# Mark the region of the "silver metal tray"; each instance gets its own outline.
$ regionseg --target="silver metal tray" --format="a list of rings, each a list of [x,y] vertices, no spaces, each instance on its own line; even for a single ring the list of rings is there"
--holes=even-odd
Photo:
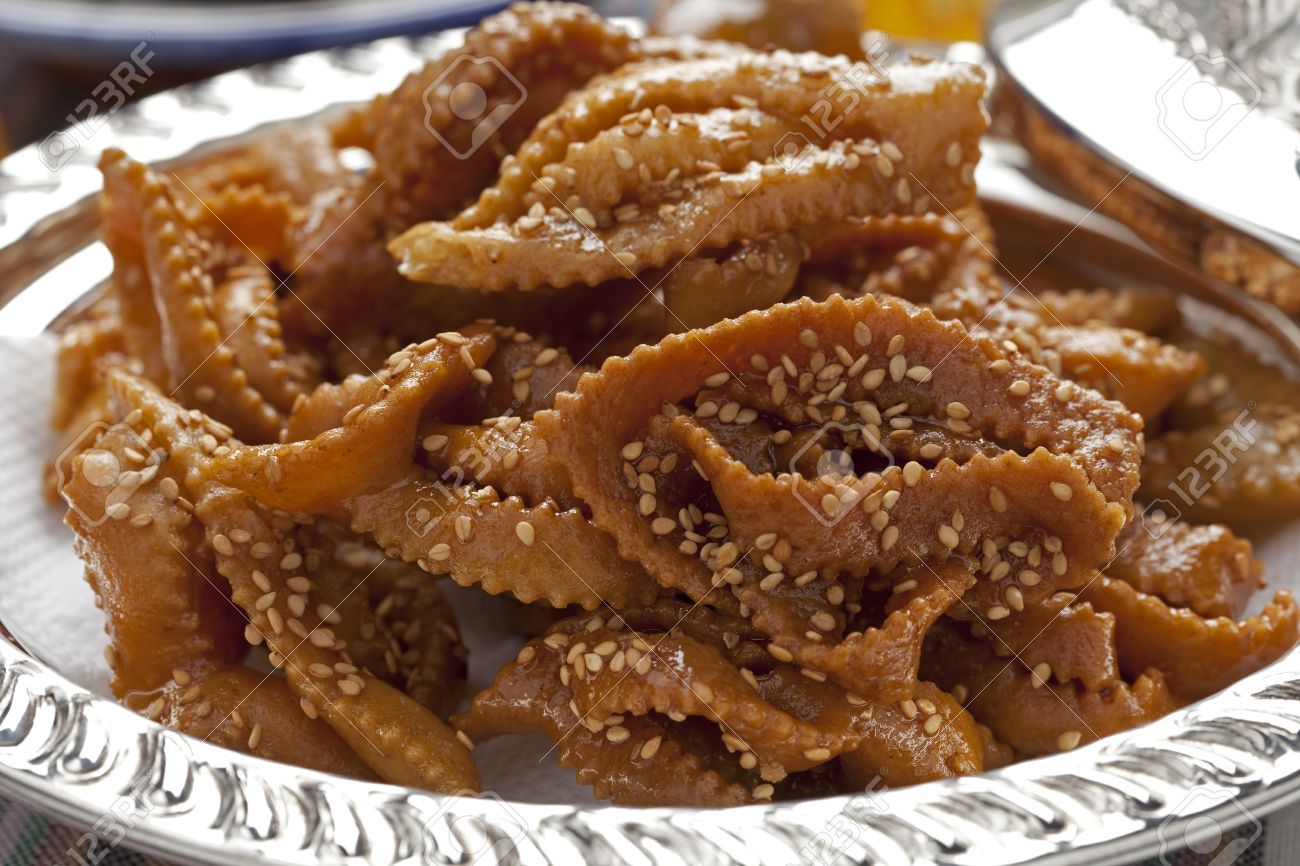
[[[724,810],[636,809],[505,803],[491,797],[447,797],[332,777],[236,754],[165,729],[73,684],[0,636],[0,795],[28,803],[66,822],[94,828],[109,840],[190,864],[405,864],[481,862],[631,864],[772,864],[856,862],[938,864],[1129,863],[1205,833],[1259,821],[1261,816],[1300,797],[1300,655],[1294,653],[1226,691],[1155,723],[1062,755],[1027,762],[981,776],[855,796]],[[50,155],[33,146],[0,162],[0,334],[37,334],[95,285],[108,269],[107,253],[96,242],[94,153],[111,143],[146,161],[163,162],[210,152],[275,123],[327,111],[393,87],[406,72],[462,38],[453,32],[421,41],[390,40],[242,71],[152,98],[112,116],[100,132],[50,171]],[[1069,250],[1079,240],[1111,247],[1246,317],[1298,353],[1300,344],[1293,324],[1271,310],[1152,258],[1127,231],[1046,193],[1030,181],[1018,151],[992,145],[980,171],[979,186],[996,212],[1030,214]]]

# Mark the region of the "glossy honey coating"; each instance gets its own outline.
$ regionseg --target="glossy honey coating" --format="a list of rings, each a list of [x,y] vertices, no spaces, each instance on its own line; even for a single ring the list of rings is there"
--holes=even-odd
[[[1086,743],[1158,717],[1268,664],[1296,642],[1298,612],[1287,591],[1261,601],[1262,569],[1238,524],[1300,513],[1293,385],[1230,343],[1194,333],[1173,288],[1014,285],[999,269],[996,225],[975,200],[982,74],[962,65],[908,59],[886,71],[850,60],[659,35],[638,39],[580,7],[537,2],[496,15],[388,94],[331,126],[307,122],[165,174],[112,152],[104,159],[103,234],[115,264],[107,289],[63,333],[54,421],[69,452],[51,469],[108,626],[113,693],[138,712],[229,748],[322,770],[442,792],[477,787],[476,740],[539,731],[596,796],[629,805],[728,806],[964,776]],[[519,602],[522,650],[465,706],[466,649],[440,579]],[[528,94],[477,147],[458,85],[482,87],[488,110],[511,108],[517,84]],[[832,87],[849,96],[841,123],[811,137],[805,118]],[[1228,443],[1235,459],[1193,498],[1185,472]],[[1183,518],[1162,522],[1160,501],[1178,497]]]

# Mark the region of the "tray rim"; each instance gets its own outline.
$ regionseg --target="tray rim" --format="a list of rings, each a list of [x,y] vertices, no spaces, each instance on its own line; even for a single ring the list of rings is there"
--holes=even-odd
[[[974,778],[950,780],[874,794],[865,812],[852,796],[723,810],[508,804],[485,798],[449,797],[334,777],[234,753],[164,728],[64,679],[0,634],[0,792],[74,825],[90,827],[117,801],[129,804],[136,818],[122,845],[194,864],[343,862],[373,864],[457,862],[454,831],[469,827],[513,842],[504,859],[525,864],[563,862],[577,853],[592,863],[676,862],[665,850],[701,863],[789,864],[833,824],[855,837],[839,851],[854,861],[946,864],[1118,864],[1159,852],[1162,836],[1181,834],[1193,819],[1208,817],[1224,826],[1254,819],[1300,798],[1300,650],[1208,699],[1157,721],[1066,754],[1029,761]],[[391,87],[393,76],[460,42],[463,31],[448,31],[428,39],[389,39],[345,51],[325,51],[238,71],[145,100],[112,116],[98,146],[119,145],[152,162],[179,159],[278,122],[338,106],[342,83]],[[47,249],[83,219],[98,186],[85,171],[42,172],[35,145],[0,162],[0,264],[32,257],[47,266],[66,259],[74,249]],[[1225,793],[1227,799],[1182,812],[1176,809],[1192,786]],[[32,287],[21,270],[0,294],[0,311]],[[213,93],[256,93],[267,98],[229,103],[213,114]],[[1294,324],[1250,298],[1241,302],[1294,331]],[[510,826],[521,822],[529,831],[515,839]],[[358,62],[358,53],[378,58],[379,66]],[[326,75],[297,79],[303,69]],[[166,112],[171,123],[160,127],[158,113]],[[198,133],[171,135],[189,125]]]

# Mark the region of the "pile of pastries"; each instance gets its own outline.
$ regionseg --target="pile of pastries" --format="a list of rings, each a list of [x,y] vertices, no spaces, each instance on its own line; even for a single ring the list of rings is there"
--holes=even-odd
[[[889,65],[680,37],[635,37],[578,6],[533,2],[493,16],[395,90],[340,118],[269,134],[236,151],[162,170],[112,150],[103,156],[102,233],[115,265],[107,288],[63,333],[54,422],[72,445],[51,469],[108,626],[113,693],[159,723],[246,753],[327,771],[446,792],[478,786],[473,747],[489,737],[542,731],[580,781],[616,803],[724,806],[860,789],[880,775],[892,786],[967,774],[1074,747],[1156,718],[1273,661],[1297,640],[1297,607],[1285,590],[1247,617],[1263,569],[1232,524],[1300,514],[1295,390],[1232,346],[1190,336],[1172,295],[1121,288],[1030,293],[1001,279],[973,178],[986,121],[980,68],[916,57]],[[467,696],[462,638],[442,580],[515,599],[523,647],[484,690]],[[1143,511],[1229,432],[1244,444],[1210,490],[1163,523]]]

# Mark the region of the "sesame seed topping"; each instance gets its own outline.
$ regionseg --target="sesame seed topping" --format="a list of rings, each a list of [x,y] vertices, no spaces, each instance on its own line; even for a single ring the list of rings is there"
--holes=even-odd
[[[999,513],[1007,511],[1008,506],[1008,502],[1004,493],[998,487],[990,487],[988,496],[990,504],[994,511]]]
[[[515,532],[520,541],[527,546],[532,546],[535,539],[535,533],[534,528],[528,521],[522,521],[516,524]]]

